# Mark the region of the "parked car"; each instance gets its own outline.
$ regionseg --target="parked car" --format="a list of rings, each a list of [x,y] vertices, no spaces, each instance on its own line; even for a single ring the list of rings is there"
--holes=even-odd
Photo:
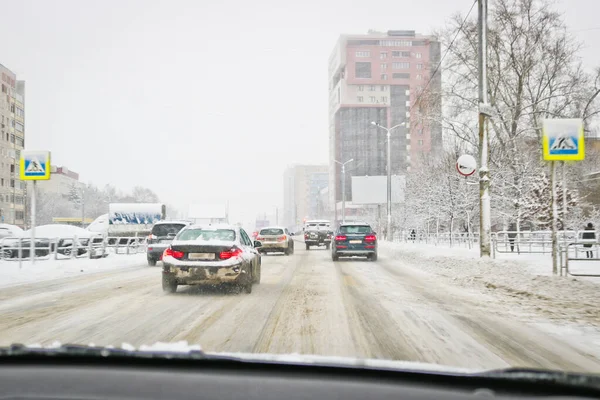
[[[291,255],[294,251],[294,242],[287,228],[275,226],[271,227],[265,227],[260,230],[256,239],[261,245],[258,249],[259,253],[278,252],[282,252],[286,255]]]
[[[186,226],[190,225],[190,221],[170,221],[166,220],[155,223],[151,229],[151,233],[148,237],[147,244],[147,261],[149,266],[155,266],[158,260],[162,260],[162,256],[164,252],[169,246],[178,233]]]
[[[260,246],[259,242],[253,243],[247,233],[241,228],[227,224],[225,225],[189,225],[181,230],[163,254],[163,263],[162,286],[164,291],[168,293],[176,292],[178,285],[204,285],[231,284],[243,288],[246,293],[251,293],[253,284],[260,283],[261,275],[261,257],[255,246]]]
[[[378,256],[378,244],[376,234],[368,223],[342,223],[335,233],[334,242],[332,246],[332,260],[337,261],[339,257],[348,256],[365,256],[371,261],[376,261]]]

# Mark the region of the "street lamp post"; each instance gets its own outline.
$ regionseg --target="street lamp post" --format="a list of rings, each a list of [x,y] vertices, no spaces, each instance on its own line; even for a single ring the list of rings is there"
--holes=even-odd
[[[353,161],[353,159],[351,159],[342,163],[342,162],[335,160],[333,161],[341,165],[342,171],[342,223],[346,222],[345,221],[345,200],[346,196],[345,183],[346,179],[345,178],[345,165]]]
[[[402,126],[406,124],[405,122],[398,124],[390,128],[384,127],[378,123],[373,121],[371,124],[382,129],[386,131],[387,141],[387,237],[388,241],[392,241],[389,239],[394,237],[391,232],[392,218],[391,203],[392,205],[391,186],[391,131],[396,128]]]

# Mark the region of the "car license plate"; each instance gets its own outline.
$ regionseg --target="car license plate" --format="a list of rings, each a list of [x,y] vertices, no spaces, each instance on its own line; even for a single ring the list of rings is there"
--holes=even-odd
[[[358,244],[362,243],[362,240],[350,240],[349,243],[352,244]]]
[[[188,258],[191,260],[214,260],[215,258],[215,254],[213,253],[189,253],[189,254]]]

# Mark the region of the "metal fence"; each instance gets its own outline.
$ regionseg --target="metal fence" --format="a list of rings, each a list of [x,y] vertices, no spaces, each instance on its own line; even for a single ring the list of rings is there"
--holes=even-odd
[[[567,243],[561,246],[560,250],[560,254],[561,276],[564,270],[565,275],[568,275],[582,277],[600,277],[600,266],[596,272],[583,272],[585,273],[571,271],[572,263],[576,261],[588,263],[593,261],[600,262],[600,243],[592,240],[579,240],[581,241]]]
[[[411,230],[395,233],[393,242],[418,243],[424,243],[443,246],[446,245],[450,247],[462,247],[471,248],[478,245],[479,241],[479,233],[429,233],[422,231],[414,230],[414,234]]]
[[[84,258],[103,258],[109,255],[111,252],[115,254],[134,254],[146,252],[147,243],[145,237],[101,237],[80,239],[76,237],[35,238],[34,253],[35,260],[61,259],[65,260],[69,259]],[[7,261],[16,261],[31,260],[32,256],[30,247],[31,239],[27,238],[7,237],[0,239],[0,259]]]

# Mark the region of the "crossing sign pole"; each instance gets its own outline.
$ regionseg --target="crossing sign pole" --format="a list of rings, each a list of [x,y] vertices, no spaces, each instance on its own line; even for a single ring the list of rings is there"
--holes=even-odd
[[[551,175],[552,215],[552,267],[554,276],[558,273],[558,209],[556,187],[556,161],[562,161],[563,173],[562,185],[563,205],[563,230],[565,229],[566,211],[566,194],[565,161],[580,161],[585,159],[585,147],[583,121],[582,119],[544,119],[543,124],[542,148],[544,160],[550,161]]]
[[[24,151],[21,152],[20,167],[20,176],[23,181],[32,180],[33,186],[31,201],[31,231],[30,254],[30,258],[32,265],[35,261],[35,237],[36,215],[36,184],[37,180],[49,180],[50,178],[51,167],[50,160],[50,151]]]

